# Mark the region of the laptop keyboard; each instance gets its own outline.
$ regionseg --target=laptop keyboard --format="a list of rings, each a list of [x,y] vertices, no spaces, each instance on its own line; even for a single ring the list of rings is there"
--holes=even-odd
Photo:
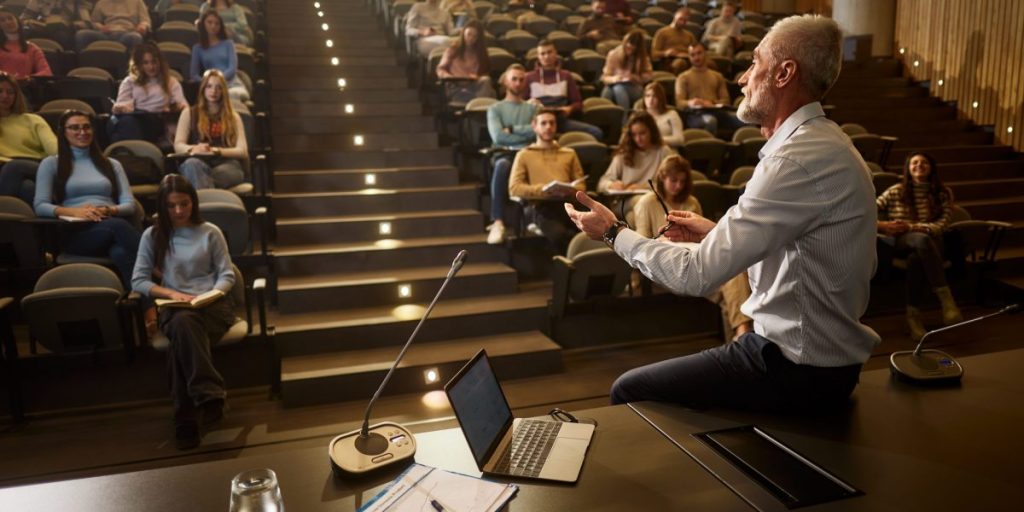
[[[561,422],[556,422],[540,420],[522,420],[514,435],[513,439],[503,454],[495,469],[496,473],[518,476],[538,477],[561,427]]]

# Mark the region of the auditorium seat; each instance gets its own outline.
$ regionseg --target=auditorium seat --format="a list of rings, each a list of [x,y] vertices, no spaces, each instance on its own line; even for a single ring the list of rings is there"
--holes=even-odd
[[[553,287],[549,313],[553,324],[565,316],[569,305],[573,303],[583,303],[595,300],[605,300],[614,299],[623,295],[630,283],[631,269],[628,264],[613,251],[601,242],[591,240],[583,233],[579,233],[571,240],[565,256],[557,255],[553,257],[552,276]]]
[[[543,38],[553,31],[557,28],[557,22],[551,18],[541,15],[534,15],[526,18],[522,28],[538,38]]]

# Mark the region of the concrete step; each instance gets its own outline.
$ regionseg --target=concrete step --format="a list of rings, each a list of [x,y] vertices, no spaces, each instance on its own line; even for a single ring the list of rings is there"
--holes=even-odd
[[[318,192],[275,194],[272,199],[275,216],[279,218],[310,216],[328,216],[390,214],[445,209],[475,209],[478,203],[479,184],[467,184],[444,187],[430,187],[403,189],[369,189],[353,191]]]
[[[440,389],[479,349],[486,349],[498,379],[505,380],[538,376],[562,371],[561,351],[559,346],[537,330],[500,335],[440,341],[427,343],[414,342],[406,353],[383,393],[394,394]],[[379,386],[398,354],[399,348],[391,348],[286,358],[282,362],[282,396],[285,407],[289,407],[370,398]],[[435,371],[435,381],[426,384],[424,374],[429,370]]]
[[[857,77],[861,76],[882,77],[897,77],[902,76],[903,70],[902,62],[891,58],[882,58],[869,60],[862,62],[844,62],[842,68],[840,77]]]
[[[908,98],[929,97],[929,90],[922,87],[903,87],[881,88],[872,88],[868,93],[861,87],[852,85],[848,86],[839,86],[838,85],[829,91],[824,104],[830,104],[834,100],[839,101],[838,98],[863,98],[869,93],[871,97],[878,98]]]
[[[323,67],[327,65],[333,67],[331,57],[339,57],[338,69],[347,70],[351,67],[387,67],[398,72],[398,63],[396,54],[389,49],[381,50],[369,55],[357,53],[353,54],[344,54],[335,46],[329,48],[325,46],[322,53],[314,55],[308,54],[301,56],[291,56],[273,66],[273,70],[277,72],[291,72],[297,74],[301,73],[314,72],[318,70],[332,71]]]
[[[946,184],[951,185],[959,181],[1000,180],[1024,178],[1024,160],[1003,160],[999,161],[988,161],[953,163],[942,162],[938,168],[942,179]],[[895,162],[891,162],[891,167],[897,167],[894,171],[901,173],[902,161],[898,166],[894,166]]]
[[[338,95],[335,100],[316,102],[312,100],[304,101],[300,98],[296,101],[283,95],[281,100],[272,100],[272,108],[276,115],[286,112],[288,116],[319,118],[326,117],[342,117],[364,113],[379,117],[409,116],[414,117],[423,115],[424,109],[418,99],[409,99],[404,95],[405,89],[400,90],[362,91],[349,91],[341,95],[336,91],[323,91],[327,93]],[[399,97],[393,100],[388,99],[390,93],[395,93]],[[352,113],[347,113],[347,105],[352,105]]]
[[[406,77],[398,75],[383,77],[369,77],[354,75],[338,70],[337,74],[318,76],[297,76],[288,78],[286,89],[338,90],[338,78],[346,78],[346,90],[370,90],[393,89],[406,89],[408,85]],[[270,67],[272,73],[274,65]],[[284,81],[275,81],[276,84]]]
[[[418,91],[408,88],[377,91],[371,90],[347,90],[343,92],[336,90],[305,90],[290,88],[275,87],[271,94],[271,100],[275,110],[275,116],[283,114],[292,115],[290,109],[278,110],[277,105],[291,103],[353,103],[356,107],[354,113],[359,113],[365,111],[359,103],[370,102],[404,103],[415,102],[418,106],[420,99]],[[373,105],[371,112],[375,115],[396,115],[394,114],[383,114],[381,109],[387,105]],[[312,111],[309,115],[327,115]],[[339,109],[336,115],[346,114],[343,110]],[[422,108],[414,108],[413,111],[419,112]]]
[[[841,124],[845,122],[855,122],[863,124],[873,121],[892,124],[897,123],[906,126],[910,126],[911,122],[915,124],[925,121],[956,121],[958,112],[952,107],[929,106],[921,107],[896,107],[880,109],[872,109],[837,107],[830,113],[830,118]],[[888,133],[884,131],[880,133]]]
[[[404,343],[425,311],[428,301],[397,306],[384,306],[312,312],[290,315],[272,315],[273,323],[276,327],[275,340],[284,357],[399,346]],[[464,337],[477,337],[540,329],[547,315],[547,304],[551,293],[549,287],[520,293],[456,299],[440,299],[416,339],[422,343]]]
[[[275,263],[279,277],[311,276],[326,272],[360,272],[392,270],[406,268],[413,264],[421,266],[437,266],[450,265],[452,260],[460,250],[468,250],[470,262],[505,262],[508,257],[505,248],[487,244],[485,235],[481,233],[477,235],[420,238],[332,244],[326,243],[280,246],[275,248]]]
[[[895,147],[900,148],[938,146],[980,146],[991,145],[994,140],[993,133],[978,130],[971,131],[949,132],[941,132],[931,133],[927,132],[911,133],[904,133],[896,132],[895,134],[899,139]]]
[[[828,103],[840,110],[853,109],[866,109],[864,110],[899,108],[909,108],[940,107],[945,105],[940,99],[932,97],[894,98],[858,97],[847,97],[841,96],[828,98]]]
[[[290,61],[272,66],[270,70],[270,76],[273,81],[288,81],[295,77],[323,77],[354,76],[373,79],[395,77],[405,78],[405,70],[397,66],[393,59],[389,62],[385,60],[364,59],[362,64],[353,63],[351,58],[338,58],[339,65],[333,65],[331,57],[324,57],[319,62],[301,65],[296,65]]]
[[[341,34],[337,30],[322,31],[319,25],[311,23],[305,33],[298,31],[290,31],[279,34],[277,28],[271,28],[273,41],[268,47],[287,53],[292,52],[296,55],[301,55],[301,51],[312,46],[325,45],[324,41],[330,38],[334,43],[336,47],[354,47],[358,46],[372,49],[389,48],[389,36],[385,37],[384,33],[375,28],[373,31],[360,31],[361,37],[354,37],[353,33]]]
[[[973,219],[986,220],[998,220],[1010,222],[1015,221],[1024,220],[1024,196],[1005,196],[1001,197],[965,201],[957,201],[957,205],[966,209],[970,214]]]
[[[452,159],[452,153],[450,148],[428,150],[392,150],[370,151],[322,151],[303,153],[291,153],[285,157],[275,158],[275,170],[322,169],[326,168],[341,169],[359,169],[375,167],[395,167],[418,166],[451,165]]]
[[[274,176],[276,193],[299,193],[329,190],[329,191],[362,190],[368,187],[386,189],[413,188],[435,186],[451,186],[458,185],[458,170],[450,165],[434,166],[391,168],[372,168],[349,170],[332,170],[277,171]]]
[[[428,302],[433,298],[449,271],[450,266],[435,267],[418,267],[405,269],[356,273],[325,273],[312,276],[280,278],[278,285],[279,310],[281,314],[290,314],[358,307],[397,306],[414,302]],[[444,295],[445,300],[517,292],[517,276],[514,269],[499,263],[467,263],[447,286]]]
[[[363,130],[358,133],[350,135],[334,134],[308,134],[274,135],[274,147],[275,155],[281,155],[286,159],[288,153],[302,153],[327,149],[334,151],[349,151],[354,152],[384,150],[430,150],[439,148],[437,133],[432,131],[403,133],[383,133]]]
[[[833,88],[859,88],[863,89],[907,87],[912,85],[911,79],[904,77],[886,77],[870,75],[846,74],[841,73]]]
[[[364,115],[357,115],[329,117],[284,117],[275,115],[271,121],[271,131],[274,137],[295,135],[306,134],[336,134],[349,136],[361,133],[420,133],[432,131],[435,127],[435,118],[423,115],[418,116],[405,114],[388,116],[381,116],[374,113],[364,113]]]
[[[1007,179],[964,181],[945,183],[953,190],[953,196],[957,202],[990,199],[1009,196],[1024,196],[1024,178],[1016,178],[1014,179]]]
[[[891,162],[903,162],[911,151],[924,150],[933,156],[943,167],[948,163],[958,163],[1003,160],[1011,160],[1015,159],[1012,147],[1003,145],[971,145],[967,146],[957,145],[943,146],[936,144],[925,144],[918,146],[901,145],[894,149],[890,157]]]
[[[386,46],[373,48],[361,47],[357,45],[334,43],[333,38],[331,47],[326,47],[326,40],[331,38],[326,36],[320,38],[308,38],[304,46],[292,45],[279,48],[273,45],[267,49],[267,55],[273,60],[282,64],[302,64],[323,62],[323,57],[337,56],[341,58],[380,59],[387,59],[396,60],[397,56],[394,49]]]
[[[277,218],[276,228],[277,232],[276,244],[280,246],[299,245],[315,243],[337,243],[362,241],[395,240],[436,236],[460,236],[480,233],[484,222],[482,212],[467,209],[465,210],[446,210],[419,212],[407,212],[399,214],[317,217]]]

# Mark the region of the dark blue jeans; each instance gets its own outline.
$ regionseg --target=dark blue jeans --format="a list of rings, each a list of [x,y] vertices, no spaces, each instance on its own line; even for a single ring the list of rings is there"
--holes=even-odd
[[[0,195],[14,196],[20,198],[32,206],[35,189],[35,177],[39,162],[32,160],[16,158],[0,165]]]
[[[64,237],[64,250],[70,254],[94,257],[108,257],[112,260],[119,273],[126,290],[131,289],[131,277],[134,267],[141,236],[138,230],[126,219],[118,217],[111,217],[95,223],[77,223],[67,226],[72,231]]]
[[[646,400],[678,403],[689,407],[702,408],[718,407],[765,411],[805,411],[846,404],[859,378],[861,364],[839,367],[819,367],[795,364],[784,357],[776,344],[752,332],[744,335],[738,341],[690,355],[659,362],[628,371],[617,379],[611,390],[611,403],[616,404]]]
[[[491,202],[490,215],[491,221],[499,220],[503,220],[504,209],[509,197],[508,185],[514,154],[500,156],[495,158],[492,165],[491,188]]]

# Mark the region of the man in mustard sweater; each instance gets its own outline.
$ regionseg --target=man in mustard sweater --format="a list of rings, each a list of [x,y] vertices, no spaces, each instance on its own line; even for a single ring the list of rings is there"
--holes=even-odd
[[[548,239],[557,254],[565,254],[569,242],[577,230],[572,222],[565,216],[562,204],[571,199],[576,190],[585,191],[587,186],[583,180],[583,171],[577,155],[572,149],[560,147],[555,141],[557,118],[555,111],[543,109],[534,114],[531,125],[536,135],[536,142],[518,152],[513,164],[509,181],[509,195],[529,200],[526,217],[532,217],[542,236]],[[574,188],[558,187],[545,191],[545,186],[553,181],[569,183],[581,180],[573,184]]]

